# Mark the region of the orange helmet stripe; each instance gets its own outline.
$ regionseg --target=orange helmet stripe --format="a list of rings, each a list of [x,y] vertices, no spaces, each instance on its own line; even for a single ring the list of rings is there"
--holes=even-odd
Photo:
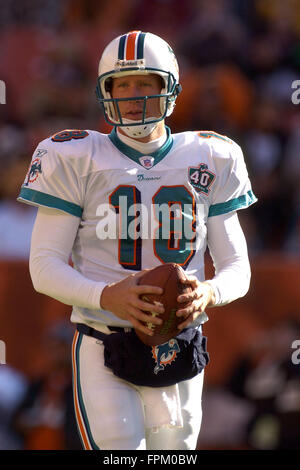
[[[139,35],[140,31],[131,31],[133,32],[129,32],[127,36],[126,53],[126,60],[135,60],[136,50],[136,46],[135,48],[137,36]]]

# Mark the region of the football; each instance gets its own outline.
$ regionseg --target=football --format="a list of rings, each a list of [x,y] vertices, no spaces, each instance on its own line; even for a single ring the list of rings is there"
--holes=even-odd
[[[153,336],[147,335],[140,331],[135,329],[136,334],[143,343],[150,346],[158,345],[166,342],[177,335],[181,331],[176,327],[183,322],[183,318],[176,316],[176,311],[187,306],[190,302],[182,303],[178,303],[177,298],[180,294],[192,292],[192,287],[188,285],[184,285],[181,281],[186,279],[185,271],[177,263],[167,263],[147,271],[144,275],[139,278],[138,285],[150,285],[160,287],[164,290],[161,295],[153,294],[142,294],[141,299],[153,304],[157,302],[163,304],[165,310],[163,314],[154,313],[151,315],[159,315],[163,322],[160,326],[151,323],[147,323],[147,327],[153,330]],[[144,312],[148,314],[151,312]]]

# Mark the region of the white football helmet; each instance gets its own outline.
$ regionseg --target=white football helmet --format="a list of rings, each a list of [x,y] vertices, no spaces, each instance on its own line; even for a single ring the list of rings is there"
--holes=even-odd
[[[149,135],[155,128],[158,122],[171,114],[174,108],[176,99],[181,90],[179,82],[179,72],[176,58],[171,48],[166,41],[151,33],[146,33],[139,31],[130,31],[132,32],[119,36],[108,44],[103,53],[99,63],[98,78],[96,90],[96,95],[103,108],[105,119],[110,125],[121,126],[128,136],[137,138]],[[110,93],[112,78],[133,74],[151,74],[158,74],[162,79],[164,84],[160,94],[156,95],[128,98],[113,98]],[[130,100],[144,100],[143,115],[141,121],[135,121],[122,118],[119,107],[119,101]],[[157,117],[146,117],[146,109],[147,99],[160,98],[160,106],[161,116]]]

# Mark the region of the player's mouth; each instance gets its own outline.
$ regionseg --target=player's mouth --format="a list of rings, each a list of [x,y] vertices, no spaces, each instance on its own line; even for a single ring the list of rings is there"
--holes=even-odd
[[[132,120],[138,120],[142,119],[143,115],[143,112],[140,110],[135,110],[131,111],[128,111],[125,115],[126,118]]]

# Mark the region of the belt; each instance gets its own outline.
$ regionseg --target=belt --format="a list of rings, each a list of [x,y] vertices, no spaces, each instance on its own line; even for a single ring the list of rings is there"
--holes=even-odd
[[[99,331],[85,324],[77,324],[76,328],[79,332],[92,337],[99,339],[103,341],[107,335],[108,334]],[[115,327],[114,327],[106,325],[109,330],[119,332],[123,332],[128,331],[129,328]]]

